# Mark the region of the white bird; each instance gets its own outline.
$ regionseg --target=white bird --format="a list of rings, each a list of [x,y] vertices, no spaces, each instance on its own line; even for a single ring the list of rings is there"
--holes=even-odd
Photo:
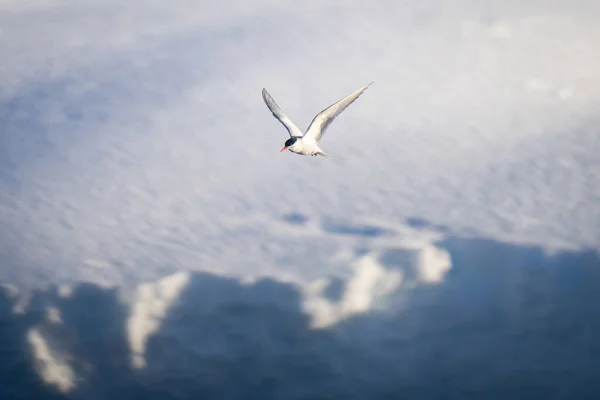
[[[303,134],[281,109],[264,87],[262,91],[263,100],[275,118],[281,122],[287,130],[290,136],[280,151],[281,152],[288,150],[296,154],[329,157],[317,145],[324,134],[327,128],[334,119],[360,96],[373,82],[370,83],[360,88],[323,110],[315,116],[305,133]]]

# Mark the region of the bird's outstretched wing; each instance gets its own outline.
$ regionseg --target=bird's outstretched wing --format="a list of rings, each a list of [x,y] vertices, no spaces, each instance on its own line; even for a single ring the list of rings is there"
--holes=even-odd
[[[370,83],[358,89],[337,102],[328,107],[315,116],[304,135],[304,141],[309,142],[318,143],[322,137],[330,123],[362,94],[373,82]]]
[[[282,125],[286,128],[291,138],[292,137],[300,137],[303,135],[301,131],[297,127],[287,116],[281,109],[270,95],[267,90],[263,88],[262,91],[262,96],[265,103],[276,119],[280,121]]]

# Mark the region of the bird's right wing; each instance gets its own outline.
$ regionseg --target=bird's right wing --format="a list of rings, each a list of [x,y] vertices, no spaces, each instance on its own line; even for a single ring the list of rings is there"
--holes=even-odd
[[[318,143],[324,134],[327,128],[336,117],[340,114],[362,94],[373,82],[370,83],[358,89],[325,109],[315,116],[308,128],[304,136],[305,141],[309,142]]]
[[[265,103],[276,119],[280,121],[282,125],[286,128],[291,138],[292,137],[301,137],[303,134],[281,109],[270,95],[267,90],[263,88],[262,92],[262,96]]]

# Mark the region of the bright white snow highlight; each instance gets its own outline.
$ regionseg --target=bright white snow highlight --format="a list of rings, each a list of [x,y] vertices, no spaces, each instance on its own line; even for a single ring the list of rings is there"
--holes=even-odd
[[[312,326],[316,328],[324,328],[329,327],[353,315],[375,310],[397,311],[398,305],[393,303],[393,296],[402,284],[409,288],[421,283],[441,283],[444,275],[451,267],[450,255],[444,250],[429,245],[420,249],[398,249],[400,253],[413,255],[412,259],[404,257],[399,259],[392,257],[384,262],[381,252],[374,251],[359,258],[356,262],[353,276],[343,283],[342,293],[340,299],[336,301],[327,297],[325,293],[331,281],[327,279],[321,279],[306,285],[303,290],[304,294],[303,305],[304,311],[312,317]],[[390,249],[390,254],[394,255],[395,249]]]
[[[176,301],[178,295],[188,282],[189,276],[187,273],[181,272],[165,278],[156,283],[146,283],[139,286],[136,291],[131,308],[131,314],[128,321],[128,331],[129,341],[132,352],[132,364],[137,368],[142,368],[146,365],[144,357],[145,348],[148,337],[157,331],[160,327],[161,320],[166,316],[170,308]]]
[[[68,355],[62,353],[60,350],[52,348],[52,346],[38,329],[31,329],[28,334],[27,339],[29,344],[36,368],[41,378],[48,384],[55,386],[60,392],[67,393],[76,387],[75,379],[75,374],[68,361]]]

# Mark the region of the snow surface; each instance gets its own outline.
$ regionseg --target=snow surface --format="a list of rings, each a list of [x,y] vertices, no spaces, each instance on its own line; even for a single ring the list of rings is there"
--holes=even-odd
[[[435,395],[433,385],[454,395],[464,381],[451,373],[475,374],[472,390],[487,390],[502,378],[513,389],[515,371],[545,399],[552,384],[560,397],[587,385],[586,376],[597,367],[598,319],[576,290],[597,297],[600,241],[600,4],[596,1],[372,1],[225,1],[1,0],[0,11],[0,266],[2,333],[12,350],[0,367],[18,374],[12,395],[99,398],[165,393],[185,399],[193,393],[234,398],[245,388],[261,398],[351,395],[362,398],[390,394]],[[316,112],[373,79],[376,83],[330,126],[321,144],[326,152],[348,158],[346,163],[278,153],[287,133],[266,108],[259,93],[264,86],[296,124],[304,129]],[[544,364],[551,374],[566,370],[579,378],[534,385]],[[541,339],[574,326],[581,330],[565,339]],[[277,381],[272,393],[261,385]],[[232,381],[242,382],[238,388],[226,388]]]

